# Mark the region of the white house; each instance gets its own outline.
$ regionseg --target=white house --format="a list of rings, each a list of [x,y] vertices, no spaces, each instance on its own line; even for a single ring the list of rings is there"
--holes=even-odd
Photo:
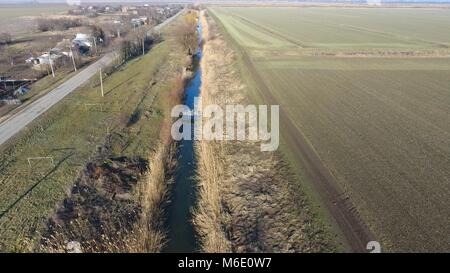
[[[86,47],[90,48],[92,45],[92,39],[89,34],[78,33],[76,36],[72,41],[73,44],[78,46],[81,47]]]

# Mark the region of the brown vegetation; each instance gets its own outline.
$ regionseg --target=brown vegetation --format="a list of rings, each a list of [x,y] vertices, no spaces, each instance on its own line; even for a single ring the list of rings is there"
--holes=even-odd
[[[132,231],[142,212],[142,208],[137,200],[133,199],[133,191],[140,178],[147,168],[147,162],[141,158],[113,157],[102,157],[86,166],[78,180],[72,188],[70,196],[64,199],[62,205],[49,221],[47,229],[42,238],[41,248],[46,251],[66,251],[68,242],[75,241],[80,243],[82,252],[112,252],[123,251],[136,243],[128,233]]]
[[[66,30],[70,28],[77,27],[82,25],[82,20],[77,18],[61,17],[63,18],[38,18],[37,21],[37,26],[38,30],[43,32],[57,30]]]
[[[139,192],[139,200],[142,207],[142,214],[138,223],[135,229],[139,244],[134,245],[129,251],[136,252],[159,252],[165,244],[164,218],[164,210],[168,197],[169,186],[172,178],[171,174],[175,167],[176,162],[174,158],[176,147],[170,135],[170,127],[172,123],[168,112],[166,112],[166,117],[162,125],[160,132],[160,142],[149,161],[150,163],[149,170],[144,181],[140,183]],[[181,96],[184,84],[182,78],[178,78],[172,82],[172,88],[167,101],[167,109],[181,102]]]
[[[248,141],[222,143],[209,141],[200,141],[197,147],[199,171],[199,200],[194,219],[194,223],[199,234],[203,251],[210,252],[312,252],[333,251],[334,247],[323,225],[316,220],[305,196],[300,193],[296,180],[289,168],[278,153],[266,153],[259,150],[259,143]],[[204,105],[213,104],[223,105],[233,103],[245,104],[248,100],[236,66],[236,55],[226,44],[212,19],[202,16],[202,21],[205,40],[202,62],[203,77],[202,82],[202,97]]]
[[[197,14],[194,12],[189,12],[183,16],[182,22],[178,24],[177,28],[175,30],[175,35],[178,42],[184,49],[189,55],[193,55],[195,52],[198,45],[198,40],[196,28],[197,24]]]
[[[96,158],[85,167],[70,193],[50,219],[39,245],[39,251],[50,252],[70,252],[72,243],[79,243],[81,252],[159,252],[165,243],[164,218],[164,209],[168,199],[168,192],[171,179],[171,173],[175,166],[175,145],[170,136],[171,119],[168,111],[173,105],[181,103],[181,97],[184,85],[184,81],[180,76],[171,82],[172,87],[163,106],[165,113],[159,136],[159,143],[153,153],[149,156],[148,161],[141,158],[115,157],[116,151],[122,151],[126,142],[121,138],[121,134],[113,134],[107,136],[106,144],[100,149]],[[121,124],[126,127],[126,117]]]
[[[152,45],[161,41],[161,36],[157,33],[148,33],[148,29],[144,27],[140,27],[140,28],[129,35],[121,42],[120,47],[120,52],[122,61],[126,61],[133,58],[144,54]]]

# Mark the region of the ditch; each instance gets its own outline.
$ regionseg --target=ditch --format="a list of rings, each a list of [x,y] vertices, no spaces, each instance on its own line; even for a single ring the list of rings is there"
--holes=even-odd
[[[177,154],[177,168],[174,174],[174,184],[172,189],[171,202],[168,207],[167,213],[167,221],[166,223],[168,230],[167,238],[168,242],[162,252],[181,253],[190,253],[198,251],[198,242],[192,220],[192,211],[196,203],[196,160],[194,146],[194,140],[181,140],[178,147]],[[200,62],[202,55],[201,41],[202,33],[200,22],[197,29],[199,40],[198,50],[194,58],[194,73],[192,78],[186,86],[184,91],[185,99],[185,104],[192,110],[194,107],[194,100],[200,93],[202,72],[201,71]]]

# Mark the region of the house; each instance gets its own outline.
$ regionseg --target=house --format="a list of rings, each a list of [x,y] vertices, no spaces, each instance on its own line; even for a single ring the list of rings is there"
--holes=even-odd
[[[47,65],[54,64],[60,60],[60,58],[64,56],[71,57],[71,56],[70,52],[65,52],[58,48],[52,48],[49,52],[45,52],[41,55],[37,57],[31,57],[25,60],[26,63],[31,64],[32,64],[34,69],[38,69],[42,68],[39,66],[43,65]]]
[[[89,49],[92,45],[92,39],[90,35],[81,33],[77,33],[75,39],[72,40],[72,43],[77,46],[82,47],[89,47]]]
[[[131,19],[131,21],[130,22],[133,27],[138,27],[144,25],[148,23],[148,18],[146,17],[138,17],[140,18],[135,18]]]
[[[47,64],[47,65],[51,64],[53,65],[56,61],[62,57],[62,55],[58,53],[59,54],[53,53],[50,51],[51,52],[47,52],[38,57],[37,56],[38,61],[38,65]]]
[[[31,57],[25,60],[25,62],[29,64],[38,65],[39,63],[39,59],[35,57]]]
[[[72,44],[76,47],[77,47],[80,53],[83,54],[87,53],[89,51],[93,44],[93,40],[91,36],[87,34],[79,33],[78,33],[75,38],[75,39],[72,40]]]
[[[137,18],[140,19],[143,23],[144,24],[148,24],[148,18],[144,16],[142,17]]]

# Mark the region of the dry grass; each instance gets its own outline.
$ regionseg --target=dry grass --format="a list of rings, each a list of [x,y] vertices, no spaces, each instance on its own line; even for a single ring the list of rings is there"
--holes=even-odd
[[[160,144],[154,154],[150,159],[150,170],[147,175],[145,180],[140,185],[139,193],[142,210],[141,217],[136,228],[137,231],[138,243],[130,246],[129,252],[159,252],[164,244],[165,234],[163,224],[164,214],[163,207],[167,197],[168,189],[166,181],[167,171],[167,162],[172,162],[172,152],[167,151],[170,147]]]
[[[164,119],[160,128],[159,142],[155,150],[148,158],[149,165],[148,170],[139,180],[135,188],[133,196],[128,202],[117,204],[114,210],[108,210],[101,212],[96,216],[86,216],[95,208],[91,207],[81,208],[76,219],[61,226],[56,226],[51,229],[57,232],[51,232],[43,238],[39,245],[38,251],[45,252],[66,252],[71,250],[67,248],[69,242],[75,239],[81,243],[81,250],[88,253],[97,252],[119,253],[128,252],[136,253],[140,252],[149,253],[160,252],[165,243],[164,211],[169,195],[169,191],[172,178],[172,172],[176,165],[175,156],[176,146],[170,135],[171,118],[169,112],[172,106],[181,102],[181,97],[184,85],[181,77],[177,77],[171,84],[172,88],[166,96],[164,110]],[[93,228],[91,218],[101,218],[101,227]],[[32,248],[33,242],[21,245],[22,252]],[[100,192],[96,199],[103,200]],[[101,181],[95,181],[93,185],[98,185]],[[109,185],[111,181],[106,181],[105,186]],[[122,210],[126,210],[130,212],[121,213]]]
[[[196,146],[198,157],[199,196],[197,208],[194,215],[194,223],[201,241],[202,250],[206,252],[309,252],[332,251],[334,247],[329,239],[329,235],[316,219],[305,197],[300,192],[291,172],[278,153],[265,153],[260,151],[258,142],[245,141],[237,142],[231,141],[225,142],[199,141]],[[236,68],[236,55],[227,45],[213,21],[203,15],[202,19],[204,39],[204,45],[202,63],[202,97],[203,105],[214,104],[222,105],[231,104],[248,104],[248,99],[245,87]]]
[[[180,103],[183,92],[184,82],[180,76],[173,81],[171,91],[168,97],[165,118],[160,133],[160,142],[156,150],[149,160],[149,170],[145,180],[140,184],[139,193],[140,203],[142,207],[142,212],[140,220],[136,228],[138,237],[138,244],[130,246],[129,252],[160,252],[165,243],[166,235],[164,224],[164,210],[169,194],[169,186],[172,180],[171,174],[175,167],[176,163],[175,152],[176,154],[176,145],[173,141],[170,134],[171,119],[168,112],[171,107]]]
[[[194,224],[199,235],[202,250],[206,252],[231,252],[231,242],[227,239],[226,232],[223,227],[228,220],[228,216],[223,210],[221,202],[220,181],[224,171],[224,153],[223,148],[219,143],[204,141],[200,141],[196,143],[196,150],[198,161],[198,203],[194,215]],[[215,103],[214,98],[208,91],[215,87],[209,84],[213,82],[208,80],[209,68],[207,65],[212,55],[207,54],[211,51],[209,32],[209,28],[203,12],[200,20],[203,27],[204,52],[207,53],[203,57],[201,64],[204,69],[202,85],[201,90],[203,103],[206,105]]]
[[[220,182],[223,173],[224,163],[223,158],[224,154],[219,144],[205,141],[200,141],[196,147],[198,160],[198,174],[199,188],[198,193],[199,197],[194,219],[194,224],[199,235],[202,250],[206,252],[231,252],[231,244],[226,235],[226,231],[222,228],[228,220],[228,216],[224,211],[221,203]]]

